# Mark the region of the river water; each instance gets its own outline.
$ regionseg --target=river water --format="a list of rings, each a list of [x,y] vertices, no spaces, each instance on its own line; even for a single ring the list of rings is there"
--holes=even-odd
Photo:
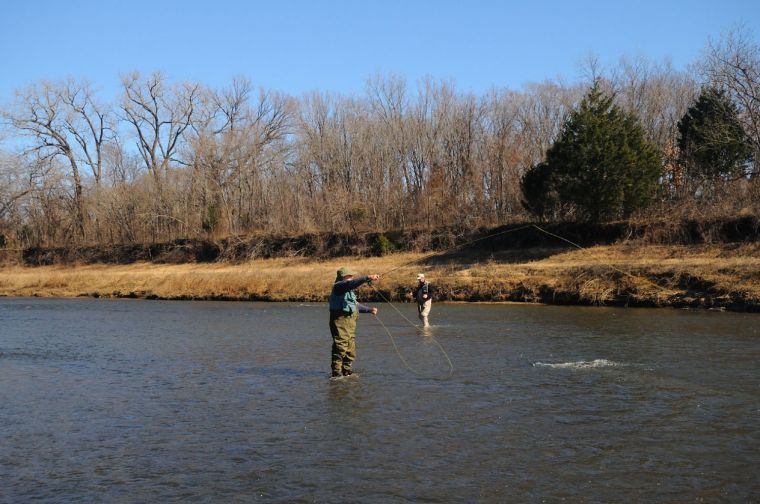
[[[760,497],[760,319],[758,315],[696,311],[495,305],[434,305],[430,336],[419,335],[387,304],[380,314],[399,350],[376,319],[364,315],[358,327],[358,377],[329,380],[330,341],[325,305],[109,300],[0,299],[0,502],[437,502],[759,501]],[[412,319],[413,305],[394,305]],[[441,344],[452,362],[453,372],[437,343]]]

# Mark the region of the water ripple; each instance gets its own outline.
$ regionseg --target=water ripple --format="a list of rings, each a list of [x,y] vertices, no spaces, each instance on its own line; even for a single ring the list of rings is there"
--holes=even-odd
[[[535,362],[531,365],[534,367],[544,367],[558,369],[589,369],[604,368],[624,366],[624,364],[604,359],[595,359],[591,361],[560,362],[556,363]]]

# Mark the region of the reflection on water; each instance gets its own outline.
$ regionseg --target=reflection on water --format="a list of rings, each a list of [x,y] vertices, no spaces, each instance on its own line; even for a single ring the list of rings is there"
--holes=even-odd
[[[744,501],[758,499],[760,388],[758,316],[726,313],[519,306],[436,305],[433,333],[452,358],[454,373],[432,340],[417,335],[388,309],[382,315],[402,354],[422,377],[407,371],[381,326],[369,316],[359,321],[357,377],[329,380],[330,340],[325,307],[318,305],[90,300],[0,299],[0,502],[50,501],[131,502],[190,500],[224,501],[411,502],[572,500],[577,501]]]

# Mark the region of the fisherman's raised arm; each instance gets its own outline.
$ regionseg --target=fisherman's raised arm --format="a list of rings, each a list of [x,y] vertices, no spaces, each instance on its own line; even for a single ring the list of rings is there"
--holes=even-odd
[[[347,280],[341,280],[334,283],[333,287],[333,291],[337,294],[343,294],[346,292],[357,288],[363,284],[372,281],[376,281],[379,279],[379,275],[374,274],[354,278]]]

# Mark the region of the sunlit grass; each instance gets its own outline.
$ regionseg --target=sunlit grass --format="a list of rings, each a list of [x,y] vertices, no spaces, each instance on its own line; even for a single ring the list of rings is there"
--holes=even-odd
[[[404,266],[383,277],[376,287],[394,299],[403,299],[403,293],[414,285],[416,272],[423,271],[438,288],[440,298],[454,300],[504,301],[508,300],[551,301],[546,295],[591,304],[604,304],[613,301],[623,293],[634,302],[648,301],[653,304],[669,304],[669,300],[705,295],[714,297],[727,296],[749,303],[760,303],[760,244],[677,246],[602,246],[581,250],[546,253],[545,259],[505,262],[496,257],[452,263],[434,263]],[[215,263],[171,265],[156,264],[56,266],[34,267],[7,266],[0,269],[0,295],[65,297],[88,296],[115,297],[153,297],[173,299],[254,299],[304,301],[325,301],[337,269],[343,265],[349,265],[363,273],[382,273],[422,258],[423,254],[405,253],[376,258],[344,258],[322,261],[299,258],[285,258],[258,260],[240,264]],[[371,295],[373,290],[364,288],[364,296]]]

